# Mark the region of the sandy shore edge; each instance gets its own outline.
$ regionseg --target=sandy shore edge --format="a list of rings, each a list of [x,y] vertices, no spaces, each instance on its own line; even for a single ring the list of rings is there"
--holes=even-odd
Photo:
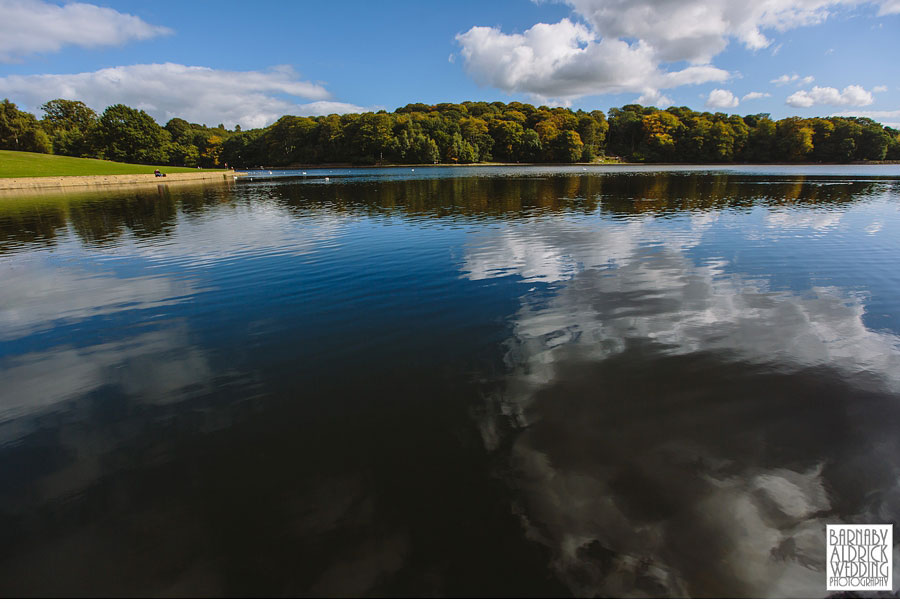
[[[157,177],[153,174],[104,175],[92,176],[36,177],[24,178],[0,178],[0,191],[32,191],[48,189],[79,187],[93,187],[111,185],[153,184],[165,184],[177,182],[215,181],[232,180],[243,173],[228,171],[203,171],[195,173],[170,173],[165,177]]]

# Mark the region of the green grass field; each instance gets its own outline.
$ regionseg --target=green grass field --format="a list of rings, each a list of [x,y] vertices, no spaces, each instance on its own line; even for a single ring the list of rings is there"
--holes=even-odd
[[[177,167],[130,164],[94,159],[78,158],[36,153],[0,150],[0,178],[50,177],[69,176],[117,175],[136,174],[152,174],[156,168],[165,173],[197,172],[197,168],[181,168]]]

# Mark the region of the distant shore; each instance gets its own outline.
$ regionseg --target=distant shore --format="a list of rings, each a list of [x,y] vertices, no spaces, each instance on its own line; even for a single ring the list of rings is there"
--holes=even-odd
[[[807,162],[787,163],[783,162],[761,163],[738,163],[734,162],[724,163],[650,162],[630,162],[622,160],[599,162],[556,163],[488,162],[471,163],[403,164],[392,164],[386,163],[370,165],[347,163],[309,164],[297,164],[286,166],[244,167],[240,168],[241,172],[248,171],[262,171],[320,169],[330,169],[415,168],[494,167],[550,167],[581,166],[585,167],[598,166],[645,166],[662,165],[666,166],[691,165],[701,165],[713,167],[720,166],[767,165],[808,165],[815,166],[838,165],[900,165],[900,160],[873,160],[846,162]]]
[[[37,192],[55,189],[66,189],[82,187],[101,187],[220,181],[232,181],[238,177],[247,175],[247,171],[268,170],[333,169],[416,168],[499,167],[518,167],[541,166],[553,167],[570,166],[612,166],[617,165],[625,167],[661,165],[672,166],[694,164],[676,163],[633,163],[622,161],[606,162],[554,164],[540,163],[509,163],[493,162],[462,164],[443,163],[435,164],[394,164],[360,165],[344,163],[271,167],[244,168],[239,171],[231,170],[205,170],[194,172],[169,173],[164,177],[158,177],[153,174],[135,174],[6,178],[0,178],[0,192],[6,193],[25,192]],[[861,161],[846,163],[803,163],[782,165],[900,165],[900,161],[888,160],[886,161]],[[722,163],[720,164],[707,164],[711,167],[720,166],[762,165],[766,164]]]
[[[437,163],[433,164],[413,163],[409,164],[405,163],[356,164],[352,163],[304,164],[295,164],[287,166],[245,167],[240,169],[244,171],[275,170],[322,169],[342,169],[357,168],[361,169],[380,168],[431,168],[438,167],[442,168],[449,167],[517,167],[540,166],[589,166],[612,165],[636,165],[621,161],[608,161],[604,162],[552,163],[496,162],[458,163]]]
[[[136,174],[114,175],[38,177],[14,178],[0,178],[0,191],[32,191],[61,188],[117,186],[132,185],[163,184],[187,182],[232,180],[242,173],[231,170],[213,171],[204,170],[195,172],[170,173],[163,177],[158,177],[153,174]]]

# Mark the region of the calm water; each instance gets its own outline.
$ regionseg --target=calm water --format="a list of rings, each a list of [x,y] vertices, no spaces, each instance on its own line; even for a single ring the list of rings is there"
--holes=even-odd
[[[900,165],[742,168],[524,168],[313,170],[274,180],[261,172],[229,185],[0,199],[0,595],[674,595],[715,596],[824,595],[824,523],[897,523],[900,504]]]

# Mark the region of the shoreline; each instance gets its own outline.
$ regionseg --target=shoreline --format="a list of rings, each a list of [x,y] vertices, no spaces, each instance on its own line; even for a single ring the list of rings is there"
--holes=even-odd
[[[349,169],[353,168],[364,169],[417,168],[494,167],[553,167],[576,166],[590,167],[607,166],[687,166],[700,165],[713,167],[726,166],[775,166],[779,165],[794,166],[895,165],[900,165],[900,160],[861,161],[845,162],[804,162],[788,163],[784,162],[764,163],[739,163],[731,162],[723,163],[659,162],[630,162],[622,161],[563,163],[486,162],[465,164],[457,163],[417,164],[376,164],[364,165],[348,163],[310,164],[295,164],[287,166],[249,167],[240,168],[239,176],[244,172],[255,171],[277,170],[328,169]]]
[[[19,192],[42,191],[49,189],[138,185],[212,181],[231,181],[244,173],[231,170],[212,171],[169,173],[163,179],[152,174],[100,175],[92,176],[64,176],[9,178],[0,178],[0,191],[15,191]]]
[[[635,165],[621,161],[616,162],[604,162],[552,163],[497,162],[461,163],[411,164],[390,164],[386,163],[376,164],[331,163],[325,164],[294,164],[289,166],[269,167],[247,167],[241,168],[242,172],[249,171],[315,169],[344,169],[357,168],[361,169],[384,168],[441,168],[464,167],[514,167],[519,166],[523,167],[536,166],[589,166],[612,165]]]
[[[249,171],[259,171],[260,168],[244,168],[239,171],[233,169],[212,171],[168,173],[163,179],[151,173],[111,175],[0,178],[0,192],[3,196],[19,193],[37,193],[63,189],[92,188],[104,188],[191,183],[232,182],[241,177],[249,176]],[[694,164],[684,163],[635,163],[619,161],[617,162],[569,163],[565,164],[492,162],[464,164],[385,164],[375,165],[333,164],[299,165],[261,168],[263,170],[281,171],[304,169],[381,169],[402,168],[515,167],[608,166],[632,167],[639,166],[689,166]],[[900,165],[899,160],[883,160],[840,163],[755,164],[745,163],[701,164],[710,167],[728,167],[758,165],[827,166],[844,165]]]

